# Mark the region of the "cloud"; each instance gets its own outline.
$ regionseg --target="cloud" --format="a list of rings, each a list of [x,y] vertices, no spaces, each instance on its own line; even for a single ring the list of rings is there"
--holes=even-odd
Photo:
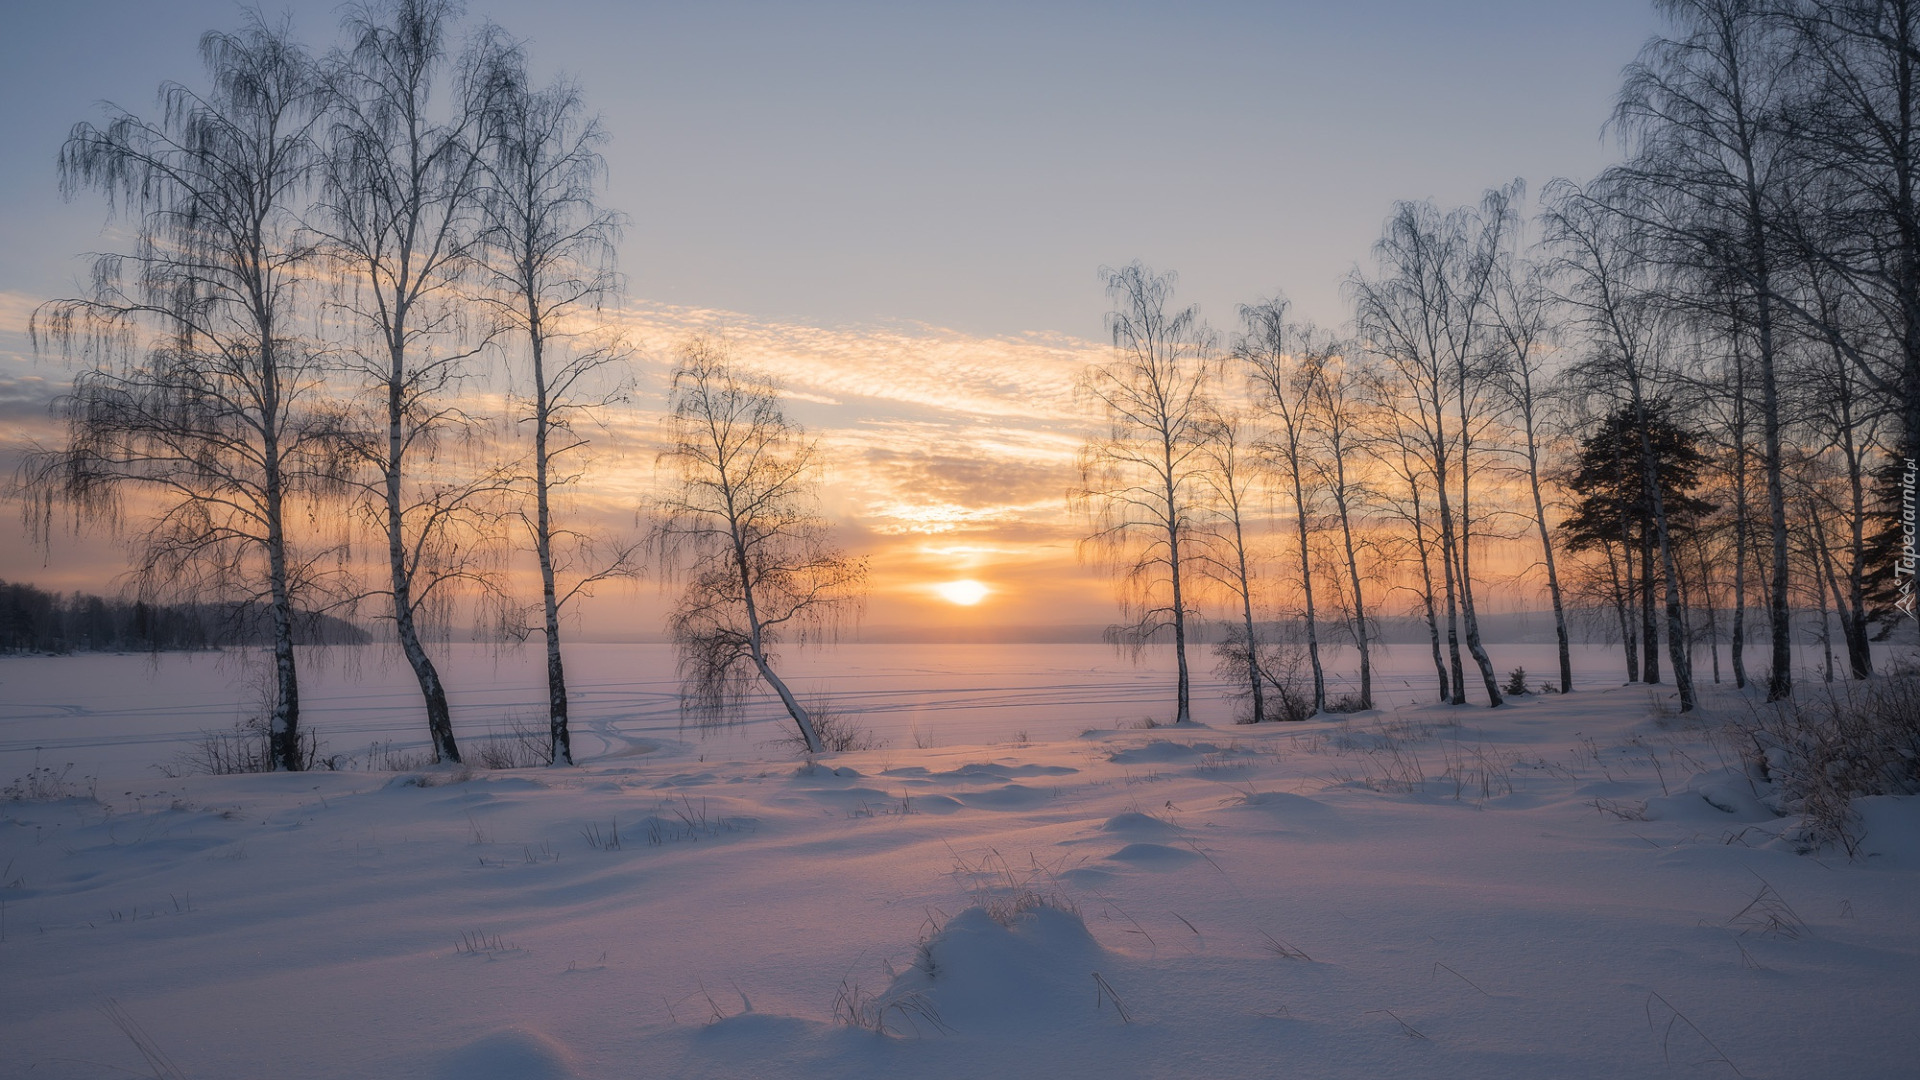
[[[692,334],[716,335],[732,343],[737,358],[769,371],[785,382],[793,398],[870,415],[876,404],[912,407],[946,415],[1061,421],[1074,417],[1074,381],[1087,363],[1102,354],[1102,347],[1080,339],[1044,334],[983,338],[922,324],[825,328],[752,320],[729,312],[635,303],[616,314],[618,325],[647,355],[667,366],[679,344]]]
[[[665,410],[668,379],[678,347],[693,333],[724,336],[738,359],[774,373],[783,384],[786,410],[819,442],[824,469],[821,500],[849,550],[872,559],[876,587],[915,605],[931,602],[918,592],[927,580],[961,566],[1003,582],[1027,580],[1036,595],[1067,595],[1085,575],[1072,558],[1076,529],[1064,505],[1085,423],[1074,403],[1075,379],[1105,348],[1090,342],[1050,335],[981,338],[926,325],[813,327],[754,319],[736,313],[635,302],[612,313],[610,328],[634,347],[633,398],[580,428],[593,447],[567,467],[584,469],[581,483],[561,494],[560,504],[572,520],[620,537],[636,535],[645,525],[637,516],[666,481],[656,457],[671,435]],[[58,437],[45,409],[66,388],[69,372],[0,357],[0,420],[16,433]],[[515,411],[516,376],[497,369],[465,389],[461,403],[479,414]],[[23,329],[30,303],[0,293],[0,335]],[[994,603],[1008,605],[1014,598],[1002,592]]]
[[[1058,520],[1062,514],[1064,493],[1071,480],[1076,442],[1044,428],[1024,428],[1003,424],[919,421],[887,419],[819,433],[833,463],[831,484],[836,512],[882,534],[924,534],[1003,529],[1018,523]]]
[[[62,382],[37,375],[0,374],[0,422],[5,422],[16,433],[21,433],[23,428],[48,426],[51,422],[48,410],[54,399],[66,390]]]
[[[22,293],[0,290],[0,335],[15,336],[25,340],[32,312],[42,300]]]

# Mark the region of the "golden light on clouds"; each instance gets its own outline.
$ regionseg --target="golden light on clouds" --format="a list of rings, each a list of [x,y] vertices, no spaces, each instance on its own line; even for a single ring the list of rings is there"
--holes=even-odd
[[[1079,566],[1073,555],[1074,528],[1064,505],[1085,423],[1074,403],[1074,380],[1107,346],[1047,333],[981,337],[921,324],[821,327],[758,319],[737,313],[633,301],[568,328],[586,334],[596,320],[632,347],[630,366],[606,370],[606,387],[631,386],[629,399],[577,427],[590,445],[567,465],[579,475],[558,500],[570,520],[613,541],[630,542],[647,530],[646,507],[665,481],[656,459],[664,440],[667,385],[680,347],[695,334],[723,338],[738,360],[767,371],[782,384],[785,409],[820,446],[822,503],[845,547],[870,565],[868,623],[880,625],[1094,622],[1106,619],[1111,593],[1102,575]],[[44,409],[76,365],[33,361],[23,331],[35,299],[0,291],[0,420],[34,419],[52,437]],[[510,455],[526,393],[522,359],[512,348],[477,360],[461,404],[491,421],[480,439]],[[580,614],[595,633],[658,632],[663,594],[650,583],[586,602]],[[95,558],[71,576],[102,586],[125,566]],[[54,579],[56,568],[35,566],[13,573]],[[579,348],[601,340],[596,331],[580,339]],[[941,581],[956,591],[935,592]]]
[[[1087,365],[1107,357],[1109,345],[1051,335],[981,338],[929,326],[815,327],[758,320],[733,313],[635,302],[609,314],[610,328],[633,345],[631,366],[607,371],[609,383],[632,387],[630,399],[575,429],[590,445],[567,465],[579,478],[557,498],[566,521],[611,543],[631,543],[645,535],[650,502],[671,478],[662,474],[656,456],[664,444],[667,383],[680,346],[697,333],[724,338],[738,359],[769,372],[784,386],[784,407],[819,445],[822,505],[846,551],[869,562],[866,627],[966,630],[1104,624],[1114,617],[1114,586],[1103,568],[1083,562],[1075,549],[1087,526],[1068,511],[1065,492],[1077,482],[1076,456],[1091,422],[1074,406],[1074,381]],[[32,299],[0,291],[0,424],[12,427],[14,450],[21,438],[53,439],[59,432],[45,409],[78,365],[33,358],[24,330]],[[18,535],[0,546],[0,577],[105,592],[126,568],[125,551],[95,542],[37,554]],[[610,586],[578,608],[579,629],[602,638],[659,633],[672,592],[648,570],[639,582]],[[510,454],[525,406],[517,355],[495,355],[463,392],[462,406],[492,419],[480,439]],[[1512,584],[1489,577],[1491,592],[1507,588],[1530,594],[1525,555],[1492,540],[1478,549]],[[1261,523],[1263,562],[1271,568],[1291,543],[1292,527],[1277,519]],[[522,595],[532,577],[524,555],[515,555],[508,575]],[[1396,571],[1368,566],[1378,591],[1391,593]],[[1281,573],[1268,584],[1278,608],[1292,603]],[[1498,502],[1501,485],[1495,483],[1482,497]]]

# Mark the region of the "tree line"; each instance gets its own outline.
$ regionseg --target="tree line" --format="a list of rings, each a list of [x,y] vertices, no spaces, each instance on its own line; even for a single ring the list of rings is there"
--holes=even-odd
[[[30,584],[0,581],[0,653],[69,653],[79,651],[147,651],[212,649],[227,646],[259,646],[270,642],[270,615],[261,605],[208,603],[157,604],[78,592],[67,594],[47,592]],[[296,644],[364,644],[371,638],[364,630],[344,620],[315,612],[297,612],[293,621]]]
[[[33,341],[82,361],[71,392],[56,404],[65,438],[28,453],[15,483],[36,536],[50,542],[56,520],[131,531],[138,604],[178,597],[216,598],[266,612],[274,684],[265,759],[286,770],[302,767],[298,655],[302,613],[372,611],[383,620],[418,682],[435,761],[461,760],[442,675],[428,645],[458,600],[488,603],[505,633],[545,637],[552,763],[572,763],[562,639],[563,612],[601,582],[634,574],[649,543],[662,570],[685,578],[684,601],[671,620],[691,709],[705,721],[761,678],[779,692],[809,749],[821,749],[816,731],[772,668],[773,645],[816,630],[858,597],[865,565],[832,549],[811,494],[811,446],[780,409],[776,387],[732,361],[723,343],[693,341],[683,349],[671,396],[678,487],[652,507],[650,535],[625,539],[599,534],[568,508],[603,412],[628,397],[630,352],[600,313],[621,286],[613,265],[624,217],[602,205],[604,130],[571,80],[533,85],[524,47],[494,25],[463,28],[450,0],[384,0],[346,8],[337,45],[317,54],[255,12],[239,32],[208,32],[200,43],[204,82],[163,84],[154,116],[110,108],[104,122],[76,124],[57,158],[63,193],[99,192],[134,233],[130,250],[96,256],[87,293],[41,305],[30,324]],[[538,570],[539,600],[517,598],[503,570],[513,550],[529,552]],[[510,389],[503,395],[482,378],[504,363]]]
[[[1568,620],[1576,610],[1611,615],[1631,681],[1662,682],[1663,660],[1683,711],[1695,707],[1695,656],[1705,650],[1719,682],[1723,645],[1734,685],[1760,684],[1770,700],[1792,693],[1795,625],[1855,679],[1874,673],[1870,644],[1910,618],[1913,564],[1902,558],[1920,409],[1920,5],[1887,0],[1660,0],[1665,26],[1628,68],[1610,126],[1624,159],[1589,181],[1547,184],[1532,215],[1520,181],[1492,190],[1475,206],[1398,203],[1373,250],[1372,264],[1346,279],[1352,321],[1341,335],[1290,318],[1282,297],[1242,305],[1237,331],[1223,338],[1172,301],[1174,278],[1138,264],[1107,271],[1113,358],[1088,368],[1080,392],[1104,428],[1085,443],[1071,503],[1089,524],[1082,551],[1117,571],[1125,619],[1109,635],[1124,644],[1171,636],[1178,657],[1176,719],[1189,720],[1188,624],[1218,611],[1233,625],[1220,664],[1245,686],[1254,719],[1327,710],[1323,652],[1330,635],[1355,648],[1357,692],[1345,706],[1371,707],[1371,620],[1396,598],[1426,621],[1439,699],[1462,704],[1472,683],[1496,706],[1503,692],[1478,627],[1494,546],[1534,552],[1531,571],[1554,611],[1561,692],[1572,691]],[[1276,559],[1249,542],[1256,521],[1292,549]],[[1756,624],[1766,637],[1757,665],[1750,651]]]

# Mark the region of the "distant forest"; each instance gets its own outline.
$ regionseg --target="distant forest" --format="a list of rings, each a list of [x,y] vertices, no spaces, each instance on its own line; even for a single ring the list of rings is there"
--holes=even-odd
[[[256,602],[161,604],[106,598],[86,593],[54,594],[29,584],[0,582],[0,653],[51,653],[212,649],[227,646],[263,646],[270,643],[272,633],[267,606]],[[294,639],[296,644],[365,644],[372,635],[352,622],[321,613],[295,612]]]

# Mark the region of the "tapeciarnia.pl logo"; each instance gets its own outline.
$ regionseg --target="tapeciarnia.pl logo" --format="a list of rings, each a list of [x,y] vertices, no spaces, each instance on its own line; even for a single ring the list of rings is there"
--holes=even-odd
[[[1917,471],[1915,458],[1907,458],[1902,476],[1902,542],[1895,568],[1899,596],[1895,606],[1909,617],[1915,616],[1916,532],[1916,506],[1915,491]]]

